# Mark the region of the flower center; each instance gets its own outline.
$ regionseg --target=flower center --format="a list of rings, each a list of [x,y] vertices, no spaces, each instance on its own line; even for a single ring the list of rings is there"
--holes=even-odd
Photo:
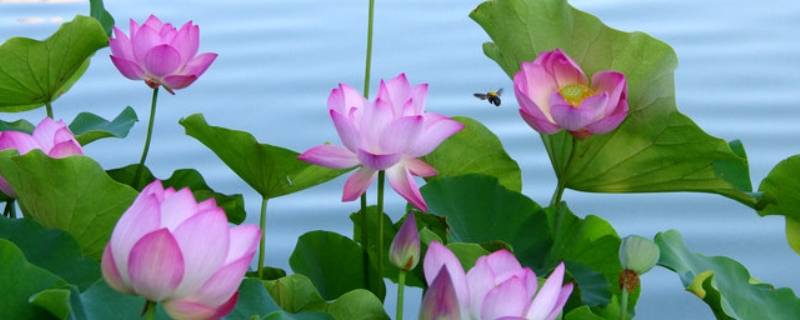
[[[572,85],[565,86],[559,89],[560,94],[571,106],[576,108],[587,98],[595,94],[595,91],[591,88],[585,85],[581,84],[570,84]]]

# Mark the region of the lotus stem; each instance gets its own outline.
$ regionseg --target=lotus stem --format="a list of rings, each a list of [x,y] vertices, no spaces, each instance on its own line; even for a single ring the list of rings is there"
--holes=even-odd
[[[378,174],[378,192],[377,197],[378,233],[377,237],[378,243],[377,251],[378,253],[378,257],[377,270],[381,279],[383,279],[384,251],[384,234],[383,213],[384,191],[385,172],[382,169]]]
[[[132,182],[133,187],[138,190],[140,183],[140,179],[143,172],[151,141],[154,124],[157,102],[159,87],[153,89],[152,97],[150,114],[145,143],[139,164],[136,169],[136,173]]]
[[[259,279],[263,279],[264,262],[265,254],[265,244],[266,234],[265,230],[266,224],[266,218],[268,198],[262,196],[262,201],[260,217],[260,221],[261,237],[259,247],[258,267],[257,265]]]
[[[405,284],[406,272],[402,270],[399,271],[398,278],[397,300],[396,309],[396,315],[395,320],[403,320],[404,298],[404,290]]]
[[[52,105],[50,101],[49,101],[45,103],[46,113],[49,118],[53,119],[54,116],[53,113]]]

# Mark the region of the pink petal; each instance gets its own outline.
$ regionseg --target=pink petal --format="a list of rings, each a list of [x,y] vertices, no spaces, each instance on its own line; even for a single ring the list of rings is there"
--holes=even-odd
[[[435,278],[439,273],[443,266],[446,267],[449,276],[452,280],[452,284],[461,307],[465,309],[469,301],[469,294],[467,286],[466,277],[462,266],[459,261],[449,249],[437,241],[432,241],[428,247],[423,263],[423,267],[425,278],[428,284],[432,285]]]
[[[420,308],[420,314],[418,318],[421,320],[461,320],[464,307],[459,298],[450,274],[448,268],[441,267],[432,281],[430,286],[423,298],[422,304]]]
[[[254,252],[221,268],[194,294],[190,297],[194,300],[207,305],[217,306],[222,304],[229,299],[237,290],[252,260]]]
[[[131,19],[129,19],[129,29],[130,39],[134,39],[137,32],[138,32],[139,26],[135,20]]]
[[[547,279],[535,297],[527,312],[526,318],[532,320],[544,320],[551,314],[559,299],[564,273],[564,264],[560,263],[555,269],[551,275]]]
[[[555,121],[560,127],[570,131],[578,131],[583,129],[588,125],[597,120],[608,102],[608,94],[604,93],[586,98],[577,108],[570,105],[563,99],[559,93],[554,93],[551,98],[551,109],[552,115]]]
[[[164,78],[163,82],[167,85],[167,87],[173,90],[177,90],[185,88],[189,86],[198,79],[197,76],[191,75],[171,75],[173,76],[168,76]]]
[[[550,119],[550,107],[549,100],[552,93],[558,91],[558,84],[551,74],[540,64],[529,62],[523,62],[520,70],[514,75],[514,91],[521,108],[528,110],[528,112],[540,118]]]
[[[111,55],[110,57],[112,62],[122,75],[131,80],[139,80],[143,79],[144,75],[144,71],[133,61]]]
[[[122,278],[116,265],[116,262],[111,251],[111,245],[109,244],[105,247],[101,263],[101,268],[104,280],[109,286],[117,291],[128,294],[132,293],[131,288],[126,284]]]
[[[161,225],[174,231],[180,225],[185,221],[198,212],[197,207],[197,203],[190,189],[184,188],[167,196],[166,195],[161,204]]]
[[[216,309],[213,307],[204,305],[200,303],[194,302],[189,299],[181,299],[177,300],[168,300],[161,304],[171,319],[212,319],[216,313]]]
[[[423,177],[431,177],[437,175],[437,170],[424,161],[419,159],[413,158],[409,158],[404,161],[405,166],[413,175]]]
[[[538,118],[530,114],[526,109],[520,108],[519,111],[520,115],[527,124],[537,131],[544,134],[551,134],[559,132],[561,128],[545,119]]]
[[[117,223],[112,233],[110,241],[111,251],[114,255],[116,265],[119,269],[119,273],[125,282],[129,282],[128,273],[128,260],[132,247],[145,235],[159,228],[161,219],[160,214],[159,203],[156,195],[146,193],[143,191],[121,217]]]
[[[5,178],[1,177],[0,178],[0,191],[4,194],[10,198],[16,198],[17,196],[16,192],[13,189]]]
[[[314,147],[302,153],[298,158],[302,161],[330,168],[343,169],[353,167],[359,164],[358,159],[354,153],[345,148],[328,144],[322,144]]]
[[[609,100],[612,105],[616,105],[616,102],[623,98],[627,95],[627,87],[624,74],[614,71],[603,71],[595,74],[592,78],[592,87],[598,92],[607,92],[609,95]]]
[[[132,45],[130,40],[124,32],[118,28],[114,26],[114,37],[109,40],[109,45],[113,56],[116,56],[122,59],[129,60],[133,60],[134,58]]]
[[[496,319],[506,317],[522,316],[529,302],[527,299],[527,291],[524,282],[519,277],[512,277],[487,293],[481,304],[481,319]]]
[[[361,93],[346,84],[339,84],[338,88],[334,88],[328,98],[328,106],[329,110],[333,110],[347,116],[351,109],[363,109],[365,101],[365,99]]]
[[[181,55],[182,64],[187,62],[194,57],[197,53],[199,45],[199,39],[197,36],[199,33],[199,28],[193,25],[191,21],[189,21],[182,26],[177,32],[175,36],[170,43]]]
[[[146,26],[150,27],[154,30],[160,30],[164,24],[163,23],[160,19],[155,16],[155,15],[151,14],[142,25],[143,27]]]
[[[568,299],[573,290],[573,283],[568,283],[562,287],[561,291],[556,304],[552,310],[552,313],[545,320],[554,320],[560,314]]]
[[[522,267],[519,262],[513,254],[507,250],[502,249],[480,258],[478,259],[484,259],[499,281],[504,281],[514,275],[520,274]]]
[[[342,201],[353,201],[362,195],[367,189],[374,179],[377,171],[366,167],[362,167],[350,176],[346,181],[343,192]]]
[[[182,281],[176,291],[176,296],[183,296],[191,294],[199,288],[222,266],[228,254],[229,242],[229,231],[225,214],[220,208],[193,215],[178,226],[173,233],[183,255],[184,268],[191,271],[185,274]]]
[[[2,131],[0,134],[0,150],[14,149],[18,151],[19,154],[25,154],[32,150],[41,148],[39,144],[32,136],[28,134],[23,132],[13,131]]]
[[[195,57],[189,61],[181,72],[183,74],[189,75],[193,75],[199,78],[203,74],[204,74],[211,64],[215,61],[218,56],[216,53],[204,53]]]
[[[362,144],[361,147],[368,150],[376,151],[380,150],[380,142],[384,131],[389,125],[395,119],[391,104],[386,100],[378,98],[373,104],[366,106],[362,115],[359,126]]]
[[[487,294],[497,285],[494,274],[485,256],[478,258],[478,259],[473,267],[466,273],[466,280],[468,284],[470,302],[469,307],[470,313],[474,315],[480,315],[482,311],[482,306]]]
[[[372,153],[362,149],[358,149],[357,155],[359,162],[366,167],[376,171],[380,170],[384,170],[394,165],[400,161],[402,157],[402,153],[382,154],[378,154]]]
[[[147,72],[155,76],[160,78],[173,73],[180,67],[181,61],[180,53],[174,48],[166,44],[162,44],[154,47],[146,53],[144,61]]]
[[[576,62],[572,60],[569,56],[560,49],[556,49],[552,51],[541,53],[535,62],[540,64],[555,78],[559,88],[572,84],[580,83],[581,84],[587,84],[588,79]]]
[[[184,263],[182,253],[176,240],[167,228],[162,228],[144,236],[132,248],[128,262],[128,271],[131,283],[135,292],[151,301],[160,301],[170,296],[178,286],[184,276]]]
[[[464,125],[459,122],[435,113],[428,112],[425,115],[422,132],[417,138],[413,145],[409,150],[408,155],[415,157],[421,157],[427,155],[439,146],[446,139],[463,129]]]
[[[416,85],[411,89],[410,98],[406,103],[404,109],[403,116],[416,115],[420,115],[424,113],[427,94],[428,92],[428,84],[426,83],[424,84]]]
[[[397,267],[403,270],[408,271],[416,267],[420,257],[420,238],[419,234],[413,213],[407,215],[405,220],[401,227],[397,232],[390,245],[389,256],[390,261]]]
[[[229,230],[229,247],[227,256],[224,263],[227,264],[240,259],[246,256],[254,253],[259,243],[261,232],[258,226],[250,224],[244,224],[246,225],[235,226]]]
[[[48,152],[48,156],[55,158],[63,158],[74,155],[82,155],[83,151],[81,147],[77,142],[70,141],[60,143],[55,146]]]
[[[160,36],[156,30],[146,25],[142,25],[138,30],[135,35],[132,35],[131,39],[133,47],[134,58],[133,60],[137,65],[144,66],[145,64],[145,58],[148,52],[154,47],[160,43]]]
[[[145,195],[151,195],[155,196],[159,203],[164,200],[164,196],[165,190],[160,180],[156,179],[147,185],[140,193],[139,197],[143,197]]]
[[[593,134],[603,134],[612,131],[618,127],[628,115],[628,104],[626,100],[621,100],[619,104],[613,113],[597,121],[586,126],[587,131]]]
[[[379,87],[377,98],[387,101],[391,104],[395,116],[399,117],[402,113],[402,108],[410,96],[410,85],[404,73],[402,73],[397,76],[387,81],[381,80]]]
[[[413,177],[407,168],[403,166],[395,166],[388,169],[387,172],[387,177],[390,185],[395,191],[421,211],[427,212],[428,208],[426,203],[419,191],[419,189]]]
[[[332,120],[342,143],[346,148],[355,153],[360,148],[360,134],[350,119],[336,111],[332,109],[329,112]]]
[[[213,197],[208,199],[207,199],[197,204],[197,212],[203,212],[209,210],[215,210],[219,208],[219,207],[216,202],[216,201]]]
[[[56,137],[57,132],[67,126],[63,121],[56,121],[46,116],[35,128],[32,134],[33,138],[37,141],[42,150],[49,150],[53,148]]]
[[[409,147],[415,143],[421,132],[424,119],[423,116],[418,115],[414,116],[402,117],[394,120],[381,132],[379,142],[381,151],[385,153],[404,153]]]

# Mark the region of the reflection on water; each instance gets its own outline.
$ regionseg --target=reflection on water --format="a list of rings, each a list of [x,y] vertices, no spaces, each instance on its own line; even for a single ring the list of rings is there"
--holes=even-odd
[[[223,192],[245,194],[251,222],[257,220],[259,197],[198,142],[186,136],[176,121],[187,115],[202,111],[212,124],[249,131],[263,141],[301,150],[325,141],[338,141],[324,108],[328,92],[340,81],[361,87],[367,1],[256,0],[176,2],[146,0],[105,1],[118,21],[146,18],[151,12],[177,24],[192,19],[202,27],[201,51],[217,51],[221,57],[193,87],[162,98],[149,162],[158,176],[166,177],[177,168],[194,167],[202,172],[211,186]],[[800,2],[795,0],[740,1],[720,0],[699,1],[687,0],[579,0],[573,4],[596,15],[618,29],[646,31],[674,46],[681,62],[676,78],[679,107],[710,133],[729,140],[740,138],[747,148],[753,181],[757,184],[778,161],[800,151],[800,97],[800,41]],[[508,95],[499,109],[473,98],[473,92],[512,86],[506,75],[480,51],[488,36],[466,16],[478,2],[461,0],[377,0],[373,76],[387,78],[406,71],[412,82],[430,82],[429,111],[477,118],[499,135],[511,155],[522,165],[525,194],[546,204],[556,181],[539,138],[518,118],[515,100]],[[785,244],[782,219],[774,217],[759,218],[753,211],[723,197],[704,194],[607,195],[567,192],[564,197],[578,214],[597,214],[609,220],[622,235],[637,233],[648,237],[668,228],[681,231],[691,249],[711,255],[726,255],[743,262],[757,279],[800,290],[799,258]],[[285,268],[296,238],[308,230],[329,229],[348,235],[352,233],[347,215],[356,209],[357,203],[339,203],[344,178],[270,203],[267,263]],[[111,65],[107,50],[98,53],[84,78],[54,105],[56,116],[70,119],[85,109],[109,118],[131,104],[145,119],[150,95],[144,84],[123,79]],[[659,268],[643,277],[643,294],[637,311],[640,319],[713,319],[703,303],[683,290],[677,275]],[[51,24],[19,25],[19,17],[68,17],[88,11],[86,2],[60,5],[13,4],[0,0],[0,40],[16,34],[44,38],[57,28]],[[107,140],[88,146],[86,151],[109,169],[137,162],[146,127],[140,123],[126,140]],[[403,209],[399,197],[389,193],[387,210],[396,218]],[[24,117],[37,122],[45,111],[39,110],[3,116],[4,121]],[[419,290],[411,290],[407,302],[419,301]],[[417,306],[410,302],[406,312],[413,316]],[[391,288],[387,308],[394,310]]]
[[[54,17],[26,17],[18,18],[17,21],[21,24],[60,24],[66,21],[63,17],[56,16]]]

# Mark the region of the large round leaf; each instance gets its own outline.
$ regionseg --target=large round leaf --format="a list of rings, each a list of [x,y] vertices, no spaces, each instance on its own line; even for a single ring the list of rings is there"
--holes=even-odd
[[[495,0],[485,2],[471,13],[471,17],[481,25],[494,42],[484,44],[484,52],[499,64],[509,76],[513,76],[523,61],[530,61],[543,51],[560,48],[567,52],[590,76],[598,71],[613,69],[624,73],[629,87],[630,114],[615,132],[576,141],[573,149],[574,138],[566,133],[542,136],[554,168],[561,183],[572,189],[595,192],[639,192],[692,191],[717,193],[754,207],[758,200],[752,195],[747,160],[742,147],[738,142],[730,144],[707,134],[686,116],[678,112],[675,101],[673,72],[677,64],[677,56],[668,45],[644,33],[626,33],[608,27],[595,17],[572,7],[564,0]]]
[[[106,46],[108,41],[105,31],[98,21],[90,17],[76,16],[73,21],[66,23],[47,39],[42,41],[19,37],[9,39],[0,46],[0,112],[15,112],[33,109],[52,102],[69,89],[85,71],[88,67],[90,57],[98,50]]]
[[[33,295],[43,290],[64,285],[64,281],[51,273],[28,262],[23,252],[11,242],[0,238],[0,291],[3,297],[0,301],[0,318],[9,320],[46,319],[47,313],[28,303],[28,299]]]
[[[794,155],[782,161],[775,166],[761,183],[758,190],[763,193],[764,205],[759,211],[759,215],[782,215],[786,217],[786,232],[787,240],[794,251],[800,254],[800,155]]]
[[[82,256],[78,245],[75,240],[63,231],[55,229],[46,229],[35,222],[28,219],[14,219],[0,218],[0,238],[11,241],[24,253],[27,260],[37,266],[45,269],[84,290],[101,277],[99,264],[92,259]]]
[[[363,263],[365,251],[355,241],[333,232],[325,231],[312,231],[301,236],[298,240],[295,248],[291,255],[289,262],[293,271],[309,277],[324,299],[330,300],[335,299],[348,292],[357,289],[368,289],[382,300],[385,295],[385,286],[378,272],[371,265],[368,273]]]
[[[118,219],[130,205],[137,194],[135,190],[126,185],[117,182],[107,175],[97,162],[85,156],[72,156],[61,159],[53,159],[36,150],[25,155],[6,158],[0,158],[0,175],[6,178],[18,195],[18,201],[26,216],[46,227],[64,230],[75,238],[80,246],[83,254],[99,258],[106,243]]]
[[[446,140],[433,152],[424,157],[425,161],[432,165],[438,173],[433,179],[471,174],[481,174],[496,177],[503,186],[514,191],[522,191],[522,185],[521,171],[517,162],[510,157],[503,147],[501,142],[496,135],[478,121],[467,117],[453,117],[464,125],[464,129]]]
[[[686,246],[681,235],[673,230],[657,234],[655,240],[661,251],[660,265],[674,271],[680,278],[686,289],[705,301],[712,310],[718,319],[758,320],[765,319],[777,320],[786,319],[796,319],[800,313],[800,300],[790,288],[775,288],[771,285],[755,281],[744,266],[732,259],[725,257],[711,257],[691,252]]]
[[[309,164],[298,159],[298,153],[287,149],[266,144],[261,144],[249,133],[209,125],[201,114],[194,114],[180,121],[186,130],[186,134],[190,135],[205,145],[210,149],[243,180],[264,197],[268,199],[296,192],[328,181],[346,172],[348,170],[333,170]]]
[[[358,289],[348,292],[331,301],[325,301],[319,293],[310,279],[302,274],[294,274],[272,281],[264,282],[272,296],[281,307],[295,316],[304,315],[311,316],[310,312],[323,312],[338,320],[378,320],[389,319],[380,300],[368,290]]]

